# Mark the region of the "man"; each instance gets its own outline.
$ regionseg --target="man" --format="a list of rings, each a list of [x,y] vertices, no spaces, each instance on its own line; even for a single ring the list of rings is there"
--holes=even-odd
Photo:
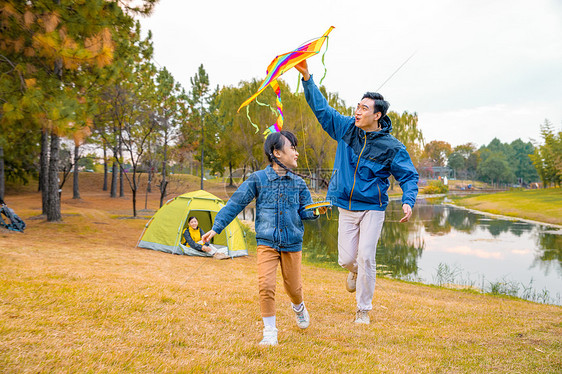
[[[402,206],[404,215],[400,222],[406,222],[410,219],[417,195],[418,174],[404,145],[391,135],[392,126],[390,118],[386,115],[389,105],[380,94],[369,92],[364,95],[355,112],[355,116],[344,116],[328,105],[327,101],[314,83],[305,60],[295,67],[302,75],[306,100],[325,131],[338,142],[333,171],[326,199],[339,208],[338,247],[338,263],[349,271],[346,287],[349,292],[356,292],[357,309],[355,323],[370,324],[369,313],[372,307],[376,276],[376,248],[384,220],[388,198],[389,176],[393,175],[403,189]]]

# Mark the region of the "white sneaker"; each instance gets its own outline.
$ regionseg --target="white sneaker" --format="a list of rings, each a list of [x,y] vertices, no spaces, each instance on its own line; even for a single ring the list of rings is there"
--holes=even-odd
[[[357,273],[351,272],[350,271],[347,277],[346,286],[347,291],[352,293],[356,291],[356,287]]]
[[[309,314],[304,304],[304,302],[300,311],[295,310],[294,306],[292,308],[295,313],[296,317],[296,322],[299,328],[304,329],[308,327],[310,323],[310,319]]]
[[[369,311],[362,311],[358,310],[356,313],[356,316],[355,323],[360,324],[370,324],[370,318],[368,312]]]
[[[259,345],[266,346],[270,346],[277,345],[278,343],[277,335],[278,329],[267,326],[263,328],[263,338]]]

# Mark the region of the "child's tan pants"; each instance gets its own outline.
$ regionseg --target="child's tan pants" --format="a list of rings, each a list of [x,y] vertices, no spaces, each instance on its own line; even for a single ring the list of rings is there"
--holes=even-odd
[[[280,263],[285,290],[293,304],[299,304],[303,301],[303,297],[301,277],[301,264],[302,252],[286,252],[278,251],[268,246],[262,245],[258,245],[257,250],[258,276],[259,284],[260,308],[262,317],[269,317],[274,316],[276,311],[275,304],[276,274],[278,262]]]

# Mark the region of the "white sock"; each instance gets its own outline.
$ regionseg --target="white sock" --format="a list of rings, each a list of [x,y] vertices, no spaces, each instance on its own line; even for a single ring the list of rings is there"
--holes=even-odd
[[[264,325],[264,327],[269,327],[275,329],[276,327],[276,317],[274,316],[270,316],[272,317],[262,317]]]
[[[292,303],[293,310],[296,312],[301,312],[304,306],[304,301],[297,305],[293,304]]]

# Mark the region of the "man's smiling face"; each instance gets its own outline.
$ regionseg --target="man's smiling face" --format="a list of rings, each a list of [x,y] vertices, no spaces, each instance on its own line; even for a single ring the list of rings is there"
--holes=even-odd
[[[380,130],[378,121],[381,117],[382,113],[380,112],[374,113],[375,101],[372,99],[367,98],[363,98],[360,103],[358,103],[355,113],[355,126],[356,126],[366,131],[376,131]]]

